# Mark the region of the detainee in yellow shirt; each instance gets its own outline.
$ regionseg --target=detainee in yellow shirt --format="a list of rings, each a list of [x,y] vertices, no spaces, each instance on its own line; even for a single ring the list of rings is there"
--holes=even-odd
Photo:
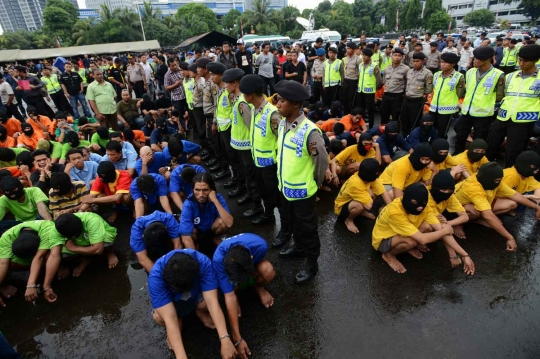
[[[522,195],[501,182],[503,178],[503,168],[495,162],[489,162],[480,168],[478,174],[472,175],[467,179],[457,185],[455,194],[457,198],[464,207],[469,217],[469,223],[474,222],[493,229],[500,234],[506,239],[506,251],[514,251],[518,248],[515,239],[505,228],[497,216],[507,212],[516,208],[516,202],[531,208],[536,208],[536,204],[528,200]],[[463,224],[455,228],[456,235],[460,238],[465,238],[465,234],[463,228]],[[501,199],[511,199],[511,202],[501,201]]]
[[[487,148],[487,143],[482,139],[476,139],[469,145],[469,149],[453,157],[458,163],[465,166],[466,171],[462,172],[460,176],[455,177],[457,181],[459,181],[468,178],[469,176],[477,173],[480,167],[489,162],[485,155]]]
[[[524,195],[524,197],[538,204],[540,201],[540,182],[535,179],[535,176],[539,173],[540,165],[540,155],[534,151],[529,150],[521,153],[516,159],[515,165],[513,167],[504,169],[504,176],[502,182],[512,189]],[[535,215],[536,219],[540,219],[540,207],[536,206]],[[498,199],[504,201],[512,201],[507,199]]]
[[[426,251],[426,245],[441,239],[464,259],[464,273],[474,275],[474,264],[468,254],[459,245],[452,236],[454,232],[452,226],[440,223],[435,214],[428,205],[429,196],[427,188],[421,183],[414,183],[406,188],[402,198],[396,198],[388,205],[384,207],[377,218],[372,234],[372,244],[375,249],[382,253],[382,257],[393,270],[399,273],[405,273],[406,269],[396,256],[402,253],[407,252],[416,258],[420,259],[424,256],[416,247]]]
[[[430,145],[426,143],[422,143],[416,147],[413,153],[394,161],[385,169],[380,178],[386,190],[389,194],[392,200],[401,197],[405,188],[414,183],[422,181],[428,186],[432,177],[432,171],[434,168],[431,163],[432,149]]]
[[[340,191],[335,201],[334,211],[338,218],[343,220],[348,230],[356,234],[360,232],[354,223],[354,219],[359,216],[363,216],[371,219],[375,219],[375,215],[370,212],[374,200],[377,196],[381,196],[387,205],[391,202],[390,196],[386,192],[382,183],[377,177],[380,163],[375,159],[371,158],[367,158],[360,164],[359,171],[345,182]]]
[[[460,176],[462,172],[466,172],[466,167],[458,162],[453,156],[449,154],[449,148],[450,146],[447,140],[443,138],[437,138],[432,144],[432,161],[437,171],[433,171],[435,176],[437,172],[444,170],[450,170],[451,175],[456,179]],[[469,173],[464,173],[463,176],[468,179]]]
[[[339,185],[341,179],[347,179],[360,169],[359,167],[363,160],[367,158],[374,158],[381,164],[381,156],[379,146],[379,144],[374,142],[372,136],[366,132],[360,136],[357,146],[350,146],[346,148],[336,156],[332,160],[330,164],[332,177],[332,183],[337,186]]]

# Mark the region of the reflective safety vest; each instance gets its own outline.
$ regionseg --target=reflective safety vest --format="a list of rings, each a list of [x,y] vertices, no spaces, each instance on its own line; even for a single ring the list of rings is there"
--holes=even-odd
[[[79,75],[82,79],[83,85],[86,86],[87,84],[87,78],[86,73],[87,75],[87,70],[85,69],[80,69],[77,71]]]
[[[508,47],[503,49],[503,57],[501,61],[500,66],[514,66],[517,64],[517,60],[518,48],[515,48],[511,50]]]
[[[47,91],[49,95],[54,94],[62,90],[61,84],[59,83],[58,76],[55,74],[50,74],[52,75],[48,78],[44,76],[40,79],[46,86]]]
[[[382,56],[380,51],[376,51],[378,52],[373,52],[373,54],[371,58],[372,64],[377,65],[377,66],[380,65],[381,59]]]
[[[469,114],[475,117],[491,117],[494,113],[494,108],[496,100],[496,86],[503,72],[493,67],[478,81],[477,80],[478,68],[473,68],[467,71],[466,76],[466,93],[462,107],[462,114],[466,115]]]
[[[536,63],[536,67],[539,71],[540,69],[540,61],[539,59]]]
[[[285,132],[285,118],[280,122],[278,133],[278,182],[279,188],[287,200],[292,201],[308,198],[316,194],[318,187],[314,177],[314,173],[315,165],[309,150],[309,137],[313,131],[321,132],[314,123],[305,118],[296,129],[291,129]]]
[[[338,59],[331,63],[327,59],[324,63],[324,87],[328,87],[337,85],[341,83],[341,73],[340,69],[341,67],[342,61]]]
[[[188,107],[189,110],[193,110],[193,93],[195,82],[193,78],[189,78],[189,79],[183,81],[183,86],[186,100]]]
[[[510,74],[506,77],[505,90],[505,95],[500,108],[497,119],[503,121],[510,119],[514,122],[522,123],[527,122],[533,122],[540,119],[540,72],[537,73],[537,76],[531,76],[524,79],[521,76],[522,71],[517,71]]]
[[[229,99],[229,94],[227,90],[224,90],[220,96],[219,96],[216,108],[216,117],[218,126],[218,130],[221,132],[226,131],[231,125],[231,117],[232,107],[231,103]]]
[[[389,56],[383,55],[381,58],[380,67],[381,71],[383,71],[389,66],[392,64],[392,55],[387,55]]]
[[[257,167],[267,167],[276,164],[277,148],[277,139],[271,127],[271,118],[274,113],[277,112],[277,108],[269,102],[267,102],[260,112],[256,113],[255,109],[252,109],[251,123],[250,128],[251,145],[252,155],[254,162]]]
[[[243,120],[242,114],[240,111],[240,104],[247,104],[243,94],[241,94],[234,105],[231,115],[232,124],[231,131],[231,138],[230,143],[231,147],[237,150],[247,150],[251,149],[250,138],[250,131],[246,125]]]
[[[363,64],[359,65],[359,76],[357,92],[364,93],[375,93],[377,84],[376,81],[376,76],[374,71],[376,66],[372,63],[365,68]]]
[[[459,100],[456,89],[459,82],[463,75],[459,72],[455,71],[451,77],[443,77],[441,70],[434,74],[433,83],[433,88],[434,88],[432,101],[430,107],[430,112],[437,112],[440,114],[452,114],[458,112],[459,108]]]

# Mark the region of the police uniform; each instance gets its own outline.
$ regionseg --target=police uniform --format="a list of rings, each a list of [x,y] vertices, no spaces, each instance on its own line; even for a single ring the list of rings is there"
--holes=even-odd
[[[109,79],[113,79],[117,81],[123,85],[123,87],[115,83],[110,82],[113,86],[117,95],[117,101],[121,101],[122,98],[121,95],[122,90],[125,89],[125,78],[124,73],[122,67],[118,67],[114,64],[108,68],[107,73],[107,78]]]
[[[205,85],[206,79],[203,77],[194,78],[193,91],[193,116],[195,120],[196,126],[195,126],[197,135],[200,143],[202,147],[206,150],[208,150],[208,142],[206,136],[206,120],[203,109],[203,90]],[[195,62],[189,65],[189,70],[193,72],[197,73],[198,66]],[[204,66],[206,69],[206,64]]]
[[[441,53],[437,50],[434,52],[428,51],[430,52],[425,53],[427,59],[425,65],[433,74],[440,70],[441,57]],[[438,42],[431,42],[430,45],[430,49],[434,48],[433,47],[437,48],[438,46]]]
[[[486,140],[491,122],[494,114],[495,103],[501,101],[504,96],[504,73],[492,66],[486,73],[481,74],[478,68],[472,68],[467,71],[466,75],[466,92],[462,107],[460,120],[455,127],[456,134],[455,151],[455,155],[464,151],[467,138],[472,128],[474,127],[473,139],[480,138]],[[473,52],[473,57],[481,61],[486,61],[492,58],[495,54],[495,50],[491,47],[478,47]]]
[[[503,48],[503,56],[501,61],[499,65],[499,69],[503,71],[506,74],[512,73],[516,70],[516,66],[518,66],[518,53],[519,49],[515,46],[512,50],[510,47]],[[518,40],[512,38],[510,41],[511,44],[516,45]]]
[[[505,167],[512,167],[518,155],[527,148],[529,141],[535,122],[540,119],[540,73],[535,66],[533,74],[523,74],[522,70],[516,71],[506,76],[505,83],[505,96],[500,107],[497,118],[491,127],[488,137],[488,149],[486,152],[486,156],[490,161],[494,160],[497,152],[505,137],[507,138],[506,147],[506,154]],[[520,48],[519,57],[527,61],[532,61],[537,62],[540,58],[540,45],[528,45]]]
[[[367,117],[369,121],[369,128],[374,127],[374,117],[375,95],[375,91],[382,86],[382,82],[378,66],[374,65],[371,61],[369,63],[365,63],[360,67],[356,98],[354,107],[358,106],[364,109],[365,117]],[[368,48],[362,50],[363,54],[370,57],[373,55],[373,51]]]
[[[343,64],[342,60],[336,58],[334,61],[330,62],[330,58],[326,60],[323,65],[324,69],[322,81],[324,91],[323,92],[323,101],[325,102],[326,106],[330,107],[335,100],[339,101],[340,89],[343,82]],[[336,53],[337,50],[332,47],[328,51]]]
[[[45,85],[49,96],[53,101],[58,111],[62,111],[68,113],[73,116],[74,112],[63,91],[60,83],[58,75],[52,73],[49,77],[43,76],[40,79]]]
[[[315,276],[318,270],[318,265],[317,261],[320,254],[320,244],[316,211],[316,194],[324,179],[325,172],[328,167],[328,160],[321,132],[316,125],[305,117],[303,113],[299,110],[299,116],[292,121],[284,118],[279,125],[277,147],[278,181],[281,193],[282,211],[282,230],[287,239],[294,233],[295,244],[281,250],[280,255],[290,255],[296,252],[302,252],[307,256],[304,269],[297,273],[295,280],[299,283],[305,282]],[[289,101],[300,102],[310,99],[309,91],[299,84],[293,81],[283,80],[277,84],[275,89],[278,95]]]
[[[326,55],[326,51],[321,47],[316,50],[316,54],[318,58],[314,60],[311,70],[311,76],[313,80],[313,91],[311,101],[313,103],[320,101],[323,96],[323,90],[322,79],[324,75],[324,63],[326,62],[325,57],[323,61],[319,58]]]
[[[403,97],[406,86],[407,75],[409,68],[406,64],[401,63],[395,67],[392,65],[386,67],[383,80],[385,87],[382,103],[380,107],[381,120],[381,124],[385,124],[389,122],[391,115],[393,120],[398,120],[401,110]],[[395,49],[394,52],[403,55],[403,51],[400,49]]]
[[[197,122],[197,126],[200,136],[202,133],[203,139],[201,144],[204,149],[208,151],[210,157],[216,157],[216,136],[213,135],[212,130],[215,108],[214,96],[217,92],[217,87],[211,80],[209,74],[207,79],[202,77],[197,80],[197,86],[195,91],[198,91],[201,98],[201,108],[197,109],[194,103],[195,117]],[[209,58],[202,58],[196,61],[196,66],[206,69],[208,64],[212,62]]]
[[[388,55],[387,56],[386,52],[381,55],[380,65],[380,69],[383,76],[384,76],[384,72],[386,68],[392,65],[392,52]],[[392,45],[389,44],[386,48],[393,49]]]
[[[183,80],[182,84],[184,89],[186,104],[189,118],[189,122],[191,125],[195,133],[198,133],[197,127],[197,123],[195,119],[194,112],[194,97],[195,79],[191,77],[188,77]],[[192,72],[196,73],[196,69],[197,69],[196,65],[190,65],[185,67]],[[150,89],[150,81],[148,84]],[[186,65],[188,63],[182,63]]]
[[[341,91],[341,102],[343,105],[343,110],[345,114],[351,113],[350,112],[354,103],[357,88],[359,73],[359,68],[362,63],[362,58],[353,53],[353,56],[346,56],[342,59],[343,63],[344,71],[344,76],[343,85]],[[347,47],[356,51],[357,47],[355,43],[351,42],[347,43]]]
[[[423,65],[421,70],[417,71],[413,68],[409,69],[407,73],[406,89],[401,112],[400,117],[403,135],[406,136],[411,132],[419,116],[422,114],[425,101],[425,97],[433,91],[433,73]],[[426,57],[424,53],[417,53],[413,55],[413,59],[425,59]]]

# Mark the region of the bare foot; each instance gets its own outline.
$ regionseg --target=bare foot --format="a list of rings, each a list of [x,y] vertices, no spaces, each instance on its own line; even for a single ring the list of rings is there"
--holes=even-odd
[[[430,251],[429,247],[426,245],[421,245],[421,244],[417,246],[417,249],[421,252],[425,253]]]
[[[108,267],[110,269],[116,267],[119,261],[117,256],[116,255],[113,250],[112,250],[107,253]]]
[[[396,272],[401,273],[401,274],[406,272],[407,271],[403,265],[399,262],[395,256],[389,255],[387,252],[386,254],[382,254],[382,257],[392,269]]]
[[[509,210],[511,211],[506,212],[506,215],[514,217],[516,216],[516,212],[513,210]]]
[[[417,259],[421,259],[423,258],[423,254],[418,250],[416,249],[412,249],[407,252],[412,256]]]
[[[458,226],[454,227],[454,235],[457,237],[461,239],[466,239],[466,237],[463,226]]]
[[[331,192],[331,188],[327,186],[323,185],[318,189],[322,190],[320,191]]]
[[[216,327],[208,311],[206,310],[201,310],[197,309],[196,312],[197,316],[206,327],[211,329],[215,329]]]
[[[57,272],[57,279],[60,280],[64,279],[65,278],[70,275],[70,270],[68,266],[62,265],[61,264]]]
[[[349,218],[345,219],[345,224],[347,227],[347,229],[353,233],[358,234],[359,232],[358,228],[355,225],[352,219],[347,219]]]
[[[90,262],[90,259],[86,258],[83,258],[78,266],[74,269],[72,273],[73,277],[79,277]]]
[[[17,290],[17,288],[13,286],[5,284],[0,286],[0,293],[3,297],[8,298],[16,294]]]
[[[320,199],[317,195],[316,200],[317,203]]]
[[[109,223],[114,223],[116,220],[119,214],[118,211],[114,211],[108,218],[109,219],[107,219]]]
[[[462,263],[462,262],[461,258],[457,257],[459,258],[454,257],[450,257],[450,261],[453,268],[459,267]]]
[[[371,213],[366,211],[362,211],[360,215],[361,215],[369,219],[374,219],[376,218],[374,214]]]
[[[261,302],[265,307],[266,308],[270,308],[274,303],[274,299],[270,293],[263,287],[257,287],[256,290]]]
[[[476,223],[483,226],[488,228],[492,228],[490,224],[488,222],[481,218],[482,219],[478,219],[475,223]],[[502,224],[502,221],[497,216],[497,220]]]

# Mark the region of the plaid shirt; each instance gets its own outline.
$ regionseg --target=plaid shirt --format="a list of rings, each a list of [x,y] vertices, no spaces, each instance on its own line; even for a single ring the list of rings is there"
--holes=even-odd
[[[177,72],[173,72],[169,69],[164,77],[164,87],[170,86],[180,80],[183,81],[182,71],[178,70]],[[171,91],[170,92],[172,101],[179,101],[185,99],[185,95],[184,90],[182,83],[178,87]]]

